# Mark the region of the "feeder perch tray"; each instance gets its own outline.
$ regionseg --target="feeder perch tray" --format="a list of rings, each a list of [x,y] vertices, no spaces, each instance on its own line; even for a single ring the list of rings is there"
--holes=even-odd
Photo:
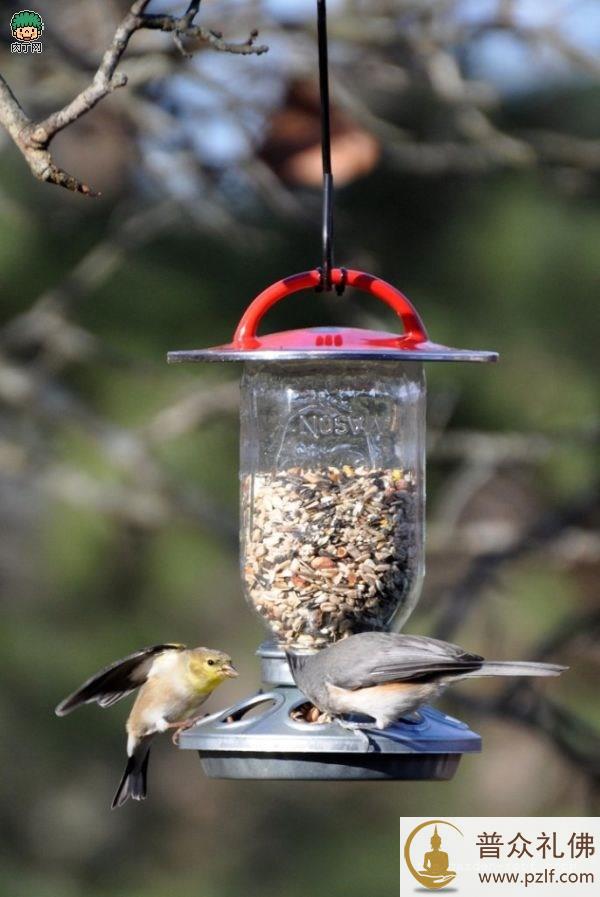
[[[481,751],[481,738],[461,722],[431,707],[423,707],[409,718],[400,721],[383,731],[367,730],[370,748],[364,738],[334,723],[311,723],[292,718],[292,712],[306,702],[306,698],[294,685],[284,653],[267,642],[257,652],[262,660],[263,690],[225,710],[212,715],[181,734],[179,745],[183,749],[198,750],[205,774],[212,778],[239,779],[292,780],[450,780],[455,773],[463,753],[475,753]]]

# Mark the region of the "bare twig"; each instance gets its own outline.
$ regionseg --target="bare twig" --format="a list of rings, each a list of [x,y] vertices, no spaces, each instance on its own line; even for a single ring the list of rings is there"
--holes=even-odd
[[[237,382],[228,382],[208,389],[203,388],[185,396],[175,403],[156,414],[143,429],[143,435],[152,444],[159,444],[196,430],[209,419],[236,413],[239,406],[239,388]]]
[[[124,428],[105,420],[90,410],[63,385],[24,367],[13,365],[0,356],[0,401],[14,409],[27,408],[28,413],[45,426],[58,427],[62,425],[75,426],[121,474],[124,481],[114,488],[84,471],[64,464],[50,464],[45,467],[27,470],[24,466],[22,471],[45,492],[73,504],[95,508],[98,512],[151,529],[171,519],[188,520],[207,528],[231,548],[237,544],[237,532],[234,520],[206,494],[182,485],[165,472],[153,455],[152,448],[144,433]],[[9,463],[14,464],[14,452],[9,454]]]
[[[454,696],[453,700],[460,706],[476,712],[485,717],[503,717],[509,719],[546,736],[556,749],[577,769],[596,784],[600,783],[600,733],[567,708],[553,701],[526,682],[522,682],[516,690],[511,689],[509,694],[502,693],[497,700],[490,702],[463,695]]]
[[[79,337],[74,341],[74,325],[68,322],[66,314],[73,303],[86,297],[108,280],[122,263],[126,255],[145,245],[173,223],[175,209],[172,204],[165,202],[150,208],[137,209],[123,220],[116,222],[106,235],[90,248],[72,268],[62,282],[42,292],[30,308],[10,320],[0,331],[0,344],[4,351],[14,353],[42,346],[46,352],[63,354],[65,358],[82,357],[75,349],[83,349],[86,356],[95,341],[92,336],[79,329]]]
[[[194,25],[193,20],[199,9],[200,0],[192,0],[183,16],[143,14],[150,0],[135,0],[119,25],[109,46],[105,52],[90,84],[65,106],[38,122],[30,120],[4,78],[0,74],[0,122],[6,129],[36,178],[88,196],[99,195],[91,187],[58,166],[53,160],[49,147],[55,135],[84,116],[109,94],[127,84],[127,76],[116,71],[134,33],[142,29],[157,30],[173,34],[182,51],[181,37],[200,40],[217,51],[246,55],[260,55],[268,50],[266,46],[256,44],[257,31],[252,31],[247,40],[240,43],[232,43],[225,40],[220,32]]]
[[[49,151],[50,144],[55,135],[96,106],[99,101],[116,89],[127,83],[126,75],[116,74],[116,68],[133,34],[140,26],[140,17],[150,0],[136,0],[118,27],[110,46],[105,53],[91,83],[69,103],[40,122],[35,122],[29,119],[4,79],[0,75],[0,121],[6,128],[27,162],[34,176],[40,180],[62,186],[69,190],[91,196],[97,195],[89,186],[56,165]]]
[[[218,51],[239,55],[261,55],[269,49],[264,45],[256,45],[256,39],[259,35],[257,30],[252,30],[246,41],[237,43],[228,41],[224,39],[222,32],[190,23],[188,12],[184,16],[177,18],[170,15],[150,14],[143,16],[139,27],[148,29],[157,30],[173,34],[181,41],[182,37],[199,39]]]
[[[517,560],[553,540],[562,529],[573,525],[585,518],[598,507],[598,499],[595,494],[591,497],[587,494],[578,501],[576,500],[563,507],[546,512],[517,540],[499,550],[484,553],[474,559],[462,580],[447,592],[444,598],[444,608],[434,629],[434,635],[438,638],[447,639],[452,637],[460,624],[467,616],[470,609],[484,591],[495,579],[499,570],[506,564]]]

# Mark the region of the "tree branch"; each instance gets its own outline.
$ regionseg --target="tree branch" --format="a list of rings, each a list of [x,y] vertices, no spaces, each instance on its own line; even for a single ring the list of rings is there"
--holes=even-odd
[[[448,591],[444,598],[444,606],[435,626],[433,635],[437,638],[446,640],[451,639],[462,620],[466,619],[470,610],[488,586],[495,581],[499,571],[504,565],[518,560],[533,551],[537,550],[556,537],[559,532],[576,524],[598,508],[598,499],[593,491],[591,498],[588,493],[560,508],[544,512],[519,539],[505,548],[480,554],[469,567],[463,578]]]
[[[135,0],[119,25],[111,43],[105,52],[90,84],[65,106],[38,122],[32,121],[26,114],[5,79],[0,74],[0,121],[25,159],[32,173],[36,178],[88,196],[98,196],[92,188],[56,165],[49,150],[52,139],[61,131],[85,115],[110,93],[127,84],[127,76],[116,71],[135,31],[143,29],[157,30],[173,34],[177,46],[185,53],[182,37],[200,40],[217,51],[241,55],[260,55],[269,49],[263,45],[256,45],[257,31],[252,31],[247,40],[240,43],[228,43],[220,32],[192,24],[199,9],[201,0],[191,0],[184,16],[143,14],[150,0]]]
[[[511,689],[507,695],[502,694],[494,701],[478,699],[468,695],[453,696],[457,705],[487,717],[502,717],[518,723],[545,735],[559,752],[580,772],[587,776],[595,783],[600,783],[600,734],[588,722],[543,694],[537,691],[528,683],[521,681],[516,689]]]

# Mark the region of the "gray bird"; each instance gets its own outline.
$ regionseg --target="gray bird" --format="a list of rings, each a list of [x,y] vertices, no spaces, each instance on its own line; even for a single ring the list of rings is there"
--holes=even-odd
[[[490,676],[558,676],[568,667],[534,662],[488,661],[455,645],[431,638],[393,633],[367,632],[348,637],[313,654],[297,654],[288,650],[287,657],[296,685],[320,711],[336,719],[339,724],[353,730],[378,728],[382,730],[425,703],[436,699],[448,686],[462,679]],[[372,717],[374,724],[344,719],[347,715],[356,714]]]

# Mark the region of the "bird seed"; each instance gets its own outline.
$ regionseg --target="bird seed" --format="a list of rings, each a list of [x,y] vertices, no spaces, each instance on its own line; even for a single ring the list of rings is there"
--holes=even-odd
[[[361,631],[386,630],[397,611],[409,600],[418,572],[418,520],[414,483],[410,473],[403,470],[345,466],[316,469],[291,468],[284,471],[246,476],[241,486],[244,523],[243,577],[250,602],[267,623],[281,645],[315,649]]]

